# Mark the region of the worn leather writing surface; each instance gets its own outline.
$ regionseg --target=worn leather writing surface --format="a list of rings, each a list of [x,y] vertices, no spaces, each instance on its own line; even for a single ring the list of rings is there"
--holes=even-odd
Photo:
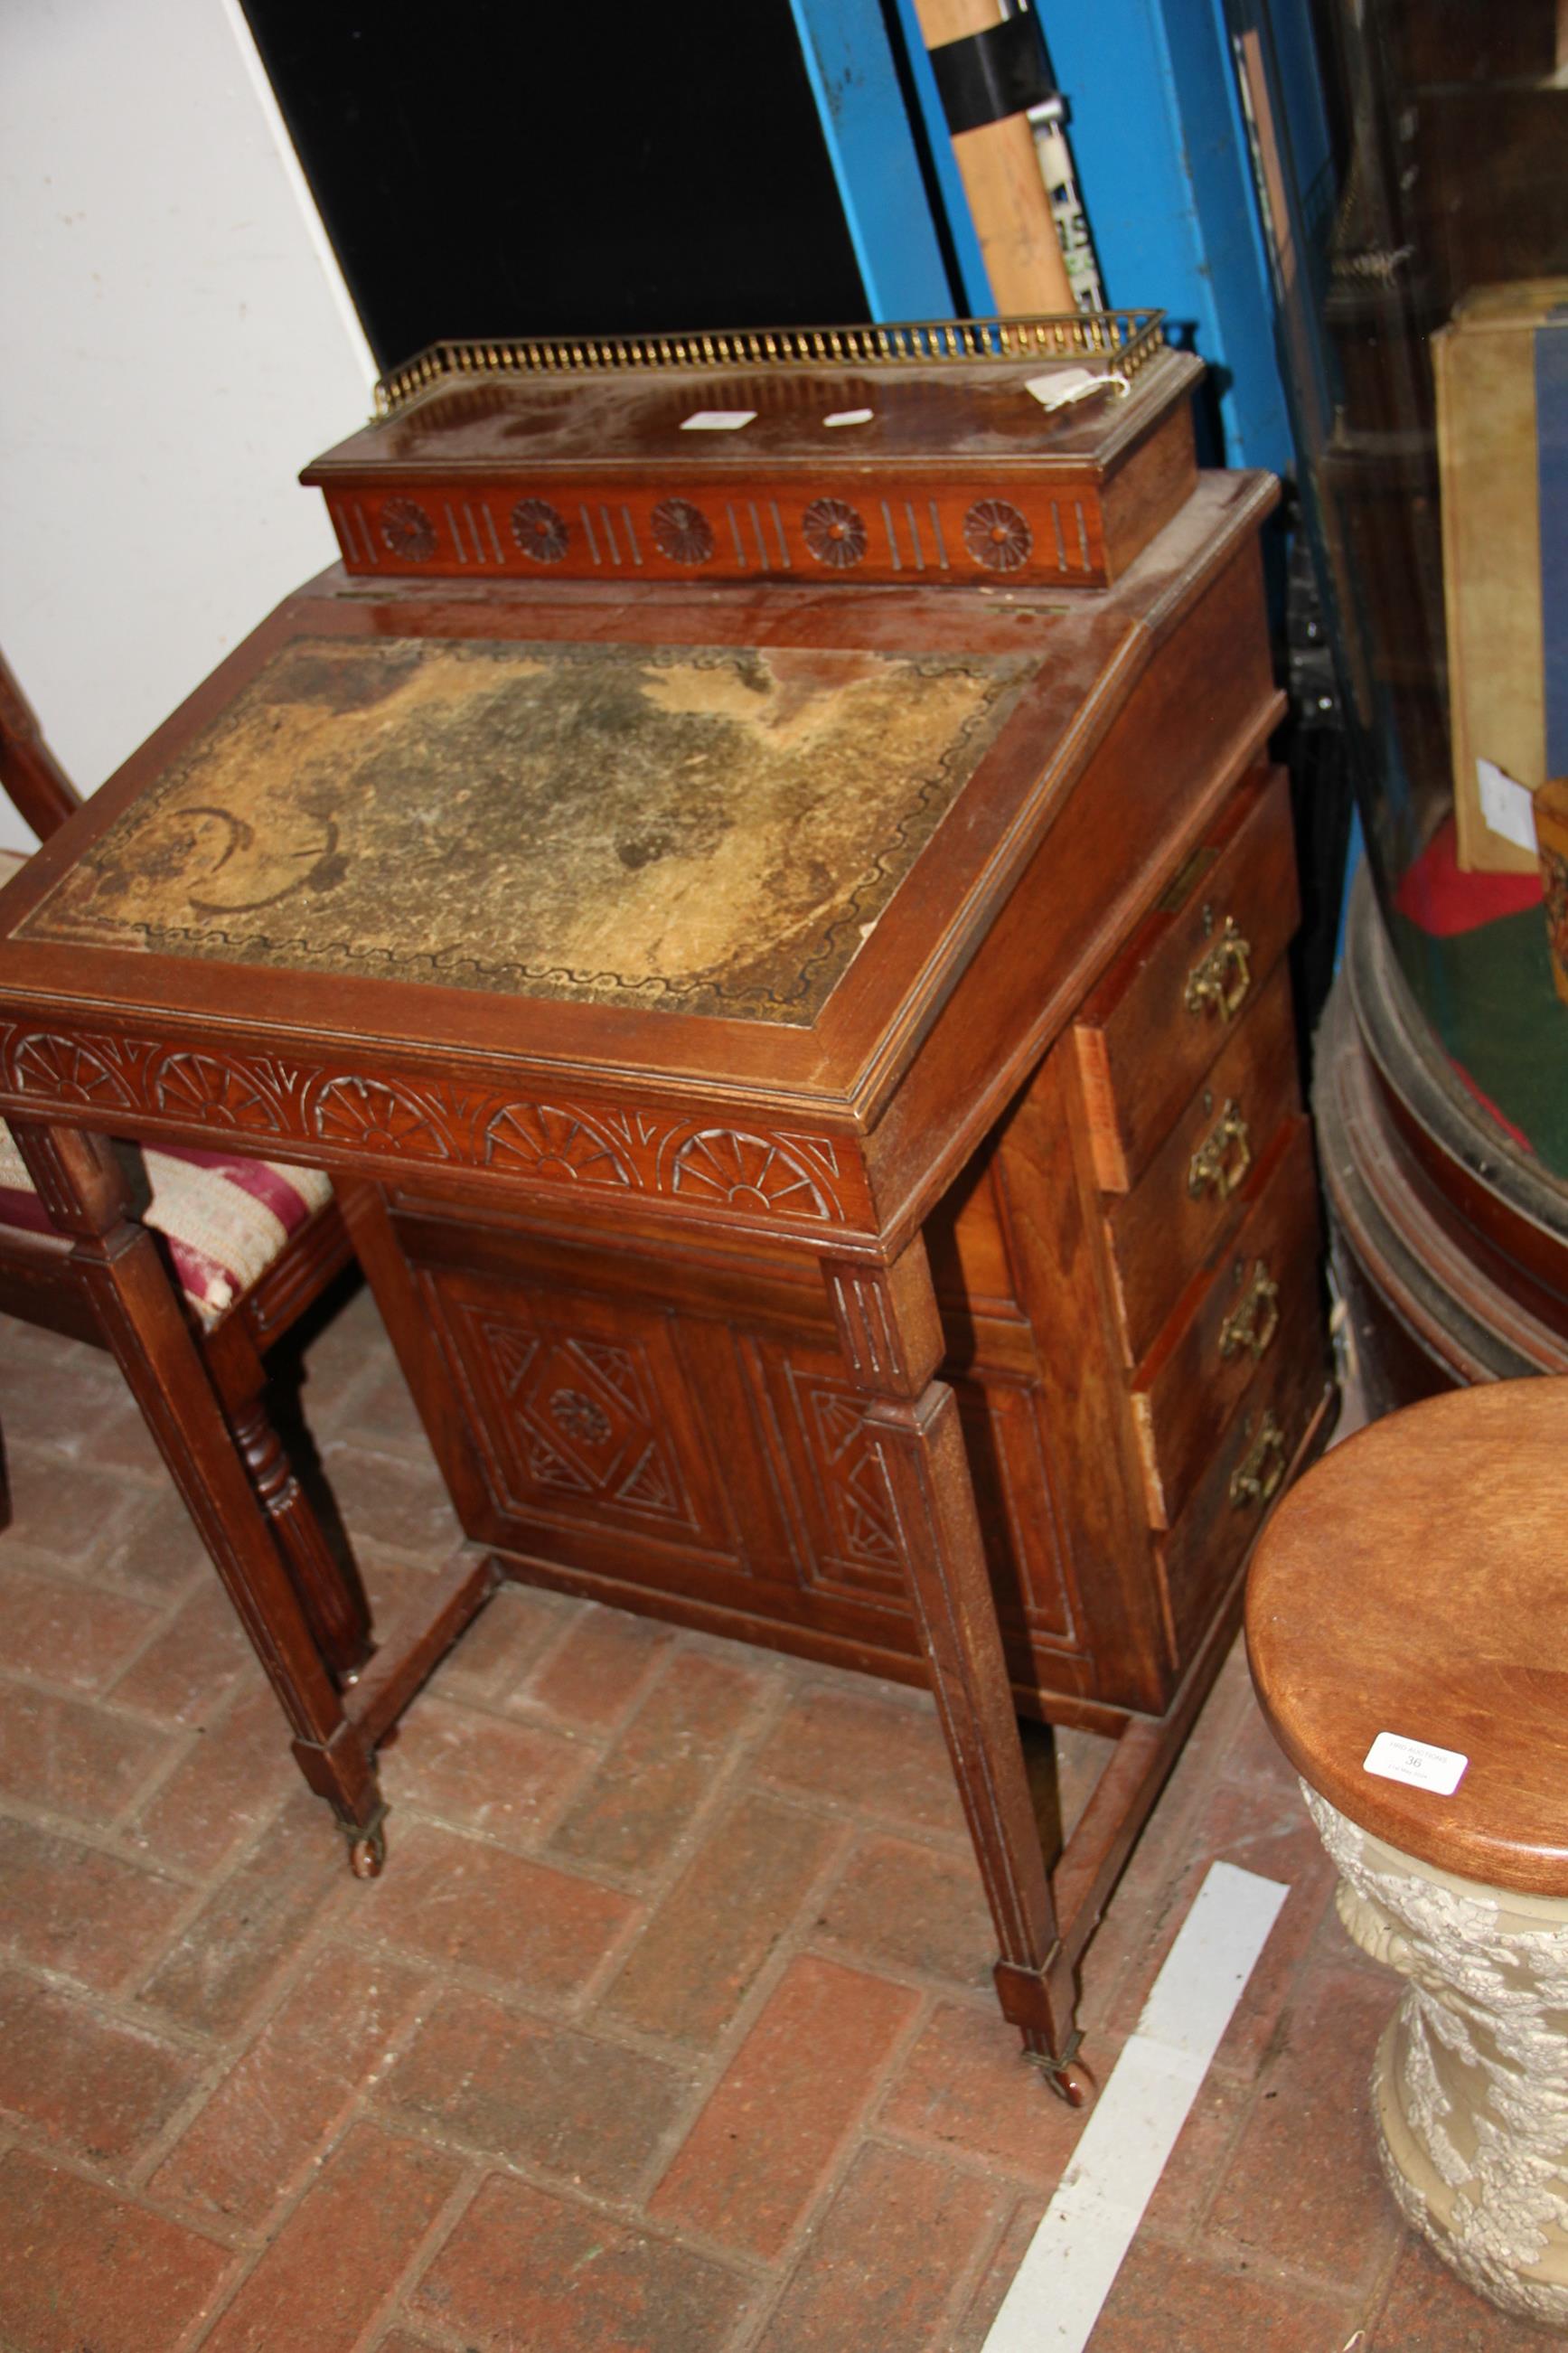
[[[347,973],[799,1025],[812,1021],[992,741],[1038,657],[473,641],[297,639],[277,653],[220,716],[121,818],[26,922],[29,936],[324,973]]]

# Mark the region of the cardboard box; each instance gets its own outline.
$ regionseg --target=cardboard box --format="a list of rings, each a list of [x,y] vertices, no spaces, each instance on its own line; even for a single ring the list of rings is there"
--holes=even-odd
[[[1536,866],[1529,805],[1509,785],[1532,792],[1550,776],[1568,774],[1568,278],[1477,289],[1458,305],[1451,323],[1433,336],[1458,863],[1468,871],[1529,872]]]

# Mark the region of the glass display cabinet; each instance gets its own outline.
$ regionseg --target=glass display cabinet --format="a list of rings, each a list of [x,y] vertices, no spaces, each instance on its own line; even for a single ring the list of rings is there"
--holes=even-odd
[[[1315,541],[1368,854],[1351,902],[1344,959],[1316,1056],[1318,1125],[1339,1267],[1376,1404],[1389,1405],[1455,1382],[1568,1367],[1568,16],[1554,0],[1319,0],[1313,15],[1328,120],[1327,167],[1310,177],[1292,153],[1276,51],[1230,12],[1296,406],[1306,518]]]

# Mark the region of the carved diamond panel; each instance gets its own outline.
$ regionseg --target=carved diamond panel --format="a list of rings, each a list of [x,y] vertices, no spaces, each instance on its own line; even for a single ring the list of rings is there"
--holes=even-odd
[[[905,1587],[893,1502],[876,1442],[864,1419],[863,1402],[846,1377],[837,1353],[758,1342],[755,1359],[770,1397],[796,1539],[803,1581],[813,1589],[905,1613]]]
[[[852,1399],[831,1390],[816,1389],[809,1393],[812,1414],[816,1426],[826,1494],[836,1523],[844,1556],[858,1565],[899,1567],[899,1552],[891,1497],[882,1464],[866,1428],[861,1409]]]
[[[521,1523],[550,1521],[704,1545],[724,1542],[724,1515],[667,1317],[605,1304],[595,1299],[447,1273],[433,1279],[429,1295],[472,1407],[470,1423],[498,1507]]]

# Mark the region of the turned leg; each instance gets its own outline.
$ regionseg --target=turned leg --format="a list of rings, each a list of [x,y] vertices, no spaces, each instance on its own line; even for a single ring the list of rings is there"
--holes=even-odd
[[[257,1394],[233,1412],[233,1427],[240,1452],[294,1581],[298,1596],[322,1658],[339,1678],[353,1677],[363,1666],[370,1651],[370,1615],[357,1575],[351,1581],[331,1551],[313,1505],[302,1489],[267,1409],[265,1394]]]
[[[73,1260],[106,1335],[289,1723],[295,1756],[310,1787],[329,1799],[359,1850],[355,1869],[375,1860],[383,1808],[370,1749],[360,1728],[349,1721],[316,1648],[310,1629],[153,1240],[132,1216],[124,1182],[111,1152],[94,1136],[12,1119],[12,1132],[51,1220],[74,1240]]]
[[[357,1567],[344,1541],[334,1546],[297,1472],[270,1411],[268,1368],[245,1323],[230,1317],[213,1336],[204,1353],[258,1496],[268,1519],[321,1657],[339,1680],[353,1678],[371,1652],[371,1613]]]
[[[934,1376],[943,1354],[942,1334],[923,1243],[919,1237],[889,1268],[826,1260],[824,1272],[844,1355],[866,1404],[865,1421],[888,1480],[906,1578],[937,1704],[1000,1946],[994,1975],[1002,2010],[1070,2103],[1080,2105],[1084,2091],[1070,2064],[1078,2045],[1072,1971],[1061,1943],[1032,1801],[955,1398]]]

